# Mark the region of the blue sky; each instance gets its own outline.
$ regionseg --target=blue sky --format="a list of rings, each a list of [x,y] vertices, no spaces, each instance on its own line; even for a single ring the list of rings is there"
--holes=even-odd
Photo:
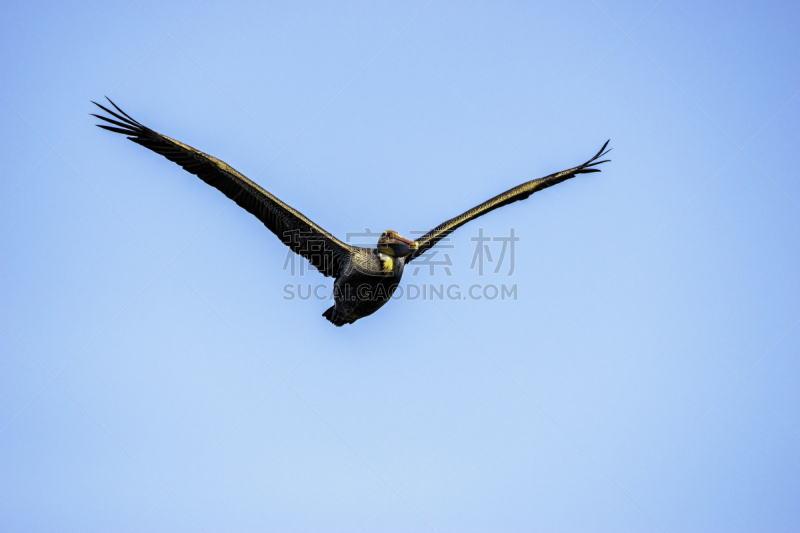
[[[799,7],[796,3],[575,1],[522,3],[393,2],[283,3],[122,0],[100,3],[5,2],[0,9],[0,354],[0,529],[7,531],[793,531],[800,522],[800,297],[800,183],[795,158],[800,147]],[[336,329],[320,316],[329,300],[286,298],[284,288],[331,283],[315,272],[294,275],[284,267],[287,249],[253,217],[168,160],[94,126],[92,101],[106,95],[147,126],[222,159],[339,237],[365,230],[424,231],[512,186],[583,162],[609,138],[614,150],[602,173],[579,177],[480,219],[455,233],[447,250],[453,273],[406,272],[405,284],[516,287],[517,299],[398,299],[354,325]],[[470,269],[479,228],[494,238],[516,233],[514,272]]]

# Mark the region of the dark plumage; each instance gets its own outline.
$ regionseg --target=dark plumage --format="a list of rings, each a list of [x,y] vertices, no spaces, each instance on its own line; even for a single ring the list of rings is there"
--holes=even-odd
[[[400,281],[404,266],[464,224],[497,208],[527,198],[533,193],[584,173],[599,172],[596,166],[608,160],[598,160],[607,153],[608,140],[593,158],[579,166],[519,185],[436,227],[415,242],[409,241],[390,229],[381,235],[377,248],[355,247],[342,242],[296,210],[286,204],[223,162],[191,147],[154,131],[131,118],[109,99],[116,112],[94,102],[100,108],[114,118],[92,114],[110,125],[98,124],[101,128],[128,136],[130,140],[166,157],[220,191],[257,218],[294,252],[305,258],[324,275],[335,278],[334,287],[335,304],[322,314],[337,327],[351,323],[375,312],[389,300]]]

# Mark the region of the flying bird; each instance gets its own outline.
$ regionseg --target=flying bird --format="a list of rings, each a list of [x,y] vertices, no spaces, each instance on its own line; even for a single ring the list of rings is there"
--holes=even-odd
[[[600,160],[607,152],[608,140],[596,155],[581,165],[521,184],[439,225],[415,241],[403,237],[392,229],[382,232],[375,248],[356,247],[342,242],[306,217],[222,161],[151,129],[133,119],[107,98],[117,112],[92,102],[112,117],[91,114],[111,125],[97,124],[101,128],[125,135],[131,140],[169,159],[220,191],[258,219],[294,252],[305,258],[323,275],[335,278],[333,295],[335,304],[324,312],[323,316],[336,326],[350,324],[377,311],[389,300],[400,282],[405,265],[414,260],[464,224],[508,204],[528,198],[532,194],[578,175],[601,171],[596,166],[609,160]]]

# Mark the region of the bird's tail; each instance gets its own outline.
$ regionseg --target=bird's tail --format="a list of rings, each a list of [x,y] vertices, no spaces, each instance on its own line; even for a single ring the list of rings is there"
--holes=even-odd
[[[322,314],[325,318],[336,326],[340,327],[346,324],[350,324],[354,321],[350,320],[336,312],[336,308],[335,305],[328,309]]]

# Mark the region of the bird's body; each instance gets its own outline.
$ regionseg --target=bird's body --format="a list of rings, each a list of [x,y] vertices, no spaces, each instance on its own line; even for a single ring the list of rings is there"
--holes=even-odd
[[[607,143],[592,159],[576,167],[519,185],[434,228],[414,243],[391,230],[383,232],[376,248],[355,247],[341,242],[302,214],[289,206],[220,160],[152,130],[134,120],[112,102],[118,113],[96,104],[115,119],[94,115],[112,126],[98,125],[107,130],[127,135],[129,139],[164,156],[219,190],[257,218],[294,252],[304,257],[323,275],[334,277],[334,305],[322,314],[336,326],[347,325],[372,314],[388,302],[400,282],[405,265],[420,255],[467,222],[505,205],[528,198],[533,193],[583,173],[600,172],[594,166],[604,162],[597,160],[604,154]]]
[[[370,248],[357,248],[352,257],[353,262],[334,283],[333,293],[336,304],[322,314],[335,325],[340,326],[373,314],[391,298],[401,280],[405,263],[405,257],[395,258]]]

